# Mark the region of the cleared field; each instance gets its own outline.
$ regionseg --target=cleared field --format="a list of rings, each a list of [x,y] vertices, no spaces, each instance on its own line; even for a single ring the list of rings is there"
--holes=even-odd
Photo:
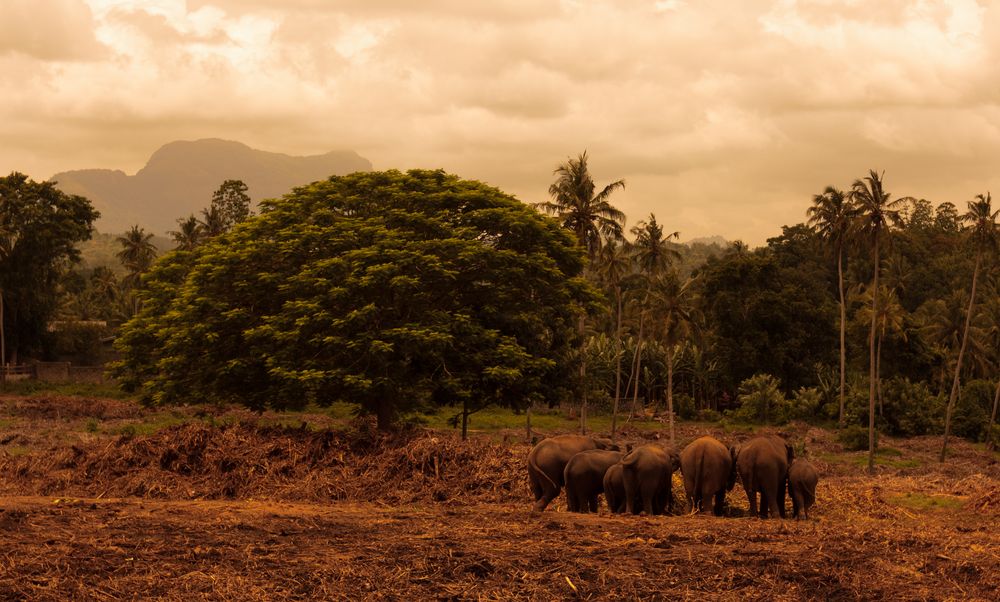
[[[119,400],[78,400],[75,412],[64,400],[0,398],[0,439],[25,437],[0,443],[0,578],[0,599],[62,600],[189,599],[596,599],[996,599],[1000,567],[1000,464],[975,446],[961,442],[945,466],[932,462],[938,439],[886,440],[878,475],[863,475],[857,461],[863,454],[843,452],[826,431],[802,425],[787,430],[791,439],[811,456],[823,474],[813,521],[764,521],[743,516],[747,502],[739,488],[730,494],[729,518],[697,516],[638,517],[568,514],[561,499],[544,514],[531,514],[523,461],[529,446],[503,434],[462,443],[449,433],[420,431],[388,439],[362,431],[337,432],[234,422],[220,428],[194,416],[151,434],[118,435],[87,432],[86,420],[101,403],[107,421],[116,412],[140,411]],[[707,431],[706,425],[683,425],[681,442]],[[633,441],[657,436],[644,430],[627,433]],[[749,434],[716,432],[724,440],[737,440]]]

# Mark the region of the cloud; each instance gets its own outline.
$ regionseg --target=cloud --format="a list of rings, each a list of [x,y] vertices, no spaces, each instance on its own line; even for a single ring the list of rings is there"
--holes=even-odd
[[[7,53],[17,53],[44,60],[74,61],[100,58],[103,49],[94,36],[92,15],[87,5],[80,0],[5,0],[0,6],[0,55]]]
[[[543,200],[556,165],[587,148],[598,183],[624,178],[629,184],[615,199],[636,221],[652,212],[685,237],[720,234],[758,244],[780,231],[780,224],[800,221],[811,196],[830,183],[844,187],[869,168],[885,169],[894,192],[957,201],[1000,183],[993,164],[1000,149],[1000,2],[925,0],[767,0],[686,2],[657,0],[512,0],[508,2],[311,0],[10,0],[0,6],[0,135],[0,171],[18,169],[40,177],[75,167],[113,167],[135,172],[155,148],[171,140],[210,137],[236,139],[262,149],[303,155],[348,147],[371,159],[378,168],[439,167],[494,184],[527,200]]]

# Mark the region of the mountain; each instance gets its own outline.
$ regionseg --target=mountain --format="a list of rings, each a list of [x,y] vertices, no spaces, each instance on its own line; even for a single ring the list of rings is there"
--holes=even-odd
[[[205,139],[194,141],[179,141],[168,143],[153,153],[145,166],[131,177],[122,171],[93,169],[62,172],[50,178],[63,192],[86,196],[102,214],[95,227],[101,232],[120,233],[137,224],[150,232],[161,234],[177,229],[177,219],[193,214],[200,216],[201,210],[209,206],[213,192],[227,179],[238,179],[247,184],[249,194],[255,204],[263,199],[281,197],[295,187],[336,175],[372,170],[371,162],[352,151],[337,151],[311,156],[293,156],[253,149],[242,143],[217,139]]]
[[[721,236],[717,235],[716,236],[702,237],[694,238],[682,244],[689,246],[692,246],[696,244],[710,245],[720,246],[718,247],[726,248],[731,244],[728,240]]]

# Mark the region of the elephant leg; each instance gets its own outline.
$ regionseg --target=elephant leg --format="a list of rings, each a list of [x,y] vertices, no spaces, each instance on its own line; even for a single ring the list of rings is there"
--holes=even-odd
[[[712,493],[703,493],[700,498],[699,503],[699,511],[703,513],[709,510],[712,506]]]
[[[754,517],[758,516],[757,496],[757,492],[749,487],[745,487],[746,494],[748,498],[749,508],[749,514]]]
[[[725,492],[724,488],[715,494],[715,503],[714,507],[713,512],[715,516],[724,516]]]
[[[597,513],[599,506],[599,501],[598,496],[595,492],[588,500],[589,510],[592,513]]]
[[[780,508],[778,504],[778,495],[775,491],[767,492],[762,491],[762,500],[765,495],[767,498],[768,517],[775,518],[779,517],[784,518],[784,512],[783,508]],[[762,505],[763,507],[763,500]]]
[[[536,474],[532,473],[529,480],[530,486],[535,502],[541,499],[544,493],[543,489]]]
[[[785,482],[782,480],[779,484],[777,492],[777,507],[779,515],[782,519],[786,518],[786,510],[785,506],[786,496],[786,491]]]
[[[540,512],[545,510],[548,505],[559,495],[561,488],[556,488],[546,487],[540,499],[536,501],[533,507],[534,511]]]
[[[640,488],[640,497],[642,502],[643,512],[648,516],[653,516],[656,505],[655,500],[655,490],[651,487],[647,485]]]
[[[630,514],[636,514],[638,509],[636,507],[636,499],[639,495],[637,484],[634,478],[625,477],[626,512]]]
[[[804,501],[801,492],[793,488],[791,492],[792,504],[792,510],[793,518],[798,519],[800,516],[800,512],[804,511]]]

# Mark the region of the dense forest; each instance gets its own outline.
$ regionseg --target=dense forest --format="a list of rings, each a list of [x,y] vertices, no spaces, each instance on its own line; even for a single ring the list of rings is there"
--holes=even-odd
[[[782,423],[796,418],[858,428],[858,447],[874,447],[875,430],[895,435],[950,434],[994,443],[1000,435],[994,424],[1000,389],[1000,277],[996,263],[997,217],[988,194],[971,193],[964,206],[890,194],[884,174],[873,171],[854,182],[824,187],[802,202],[802,222],[787,226],[756,250],[742,243],[682,245],[670,227],[670,205],[626,228],[626,216],[614,207],[625,181],[596,185],[583,153],[555,169],[549,200],[531,208],[499,191],[437,172],[387,172],[331,178],[262,205],[260,217],[251,215],[245,184],[225,181],[201,216],[181,218],[168,246],[137,226],[112,241],[119,267],[108,266],[108,256],[67,270],[51,286],[50,318],[65,322],[101,320],[121,328],[119,378],[151,401],[175,400],[192,386],[204,400],[238,401],[260,408],[349,400],[389,423],[423,406],[461,403],[467,414],[496,403],[521,410],[534,403],[578,410],[584,430],[588,411],[622,416]],[[67,329],[31,340],[24,352],[49,356],[57,346],[84,356],[92,337]],[[17,210],[3,197],[4,217]],[[214,364],[196,361],[210,352]],[[6,329],[21,328],[6,316]]]

